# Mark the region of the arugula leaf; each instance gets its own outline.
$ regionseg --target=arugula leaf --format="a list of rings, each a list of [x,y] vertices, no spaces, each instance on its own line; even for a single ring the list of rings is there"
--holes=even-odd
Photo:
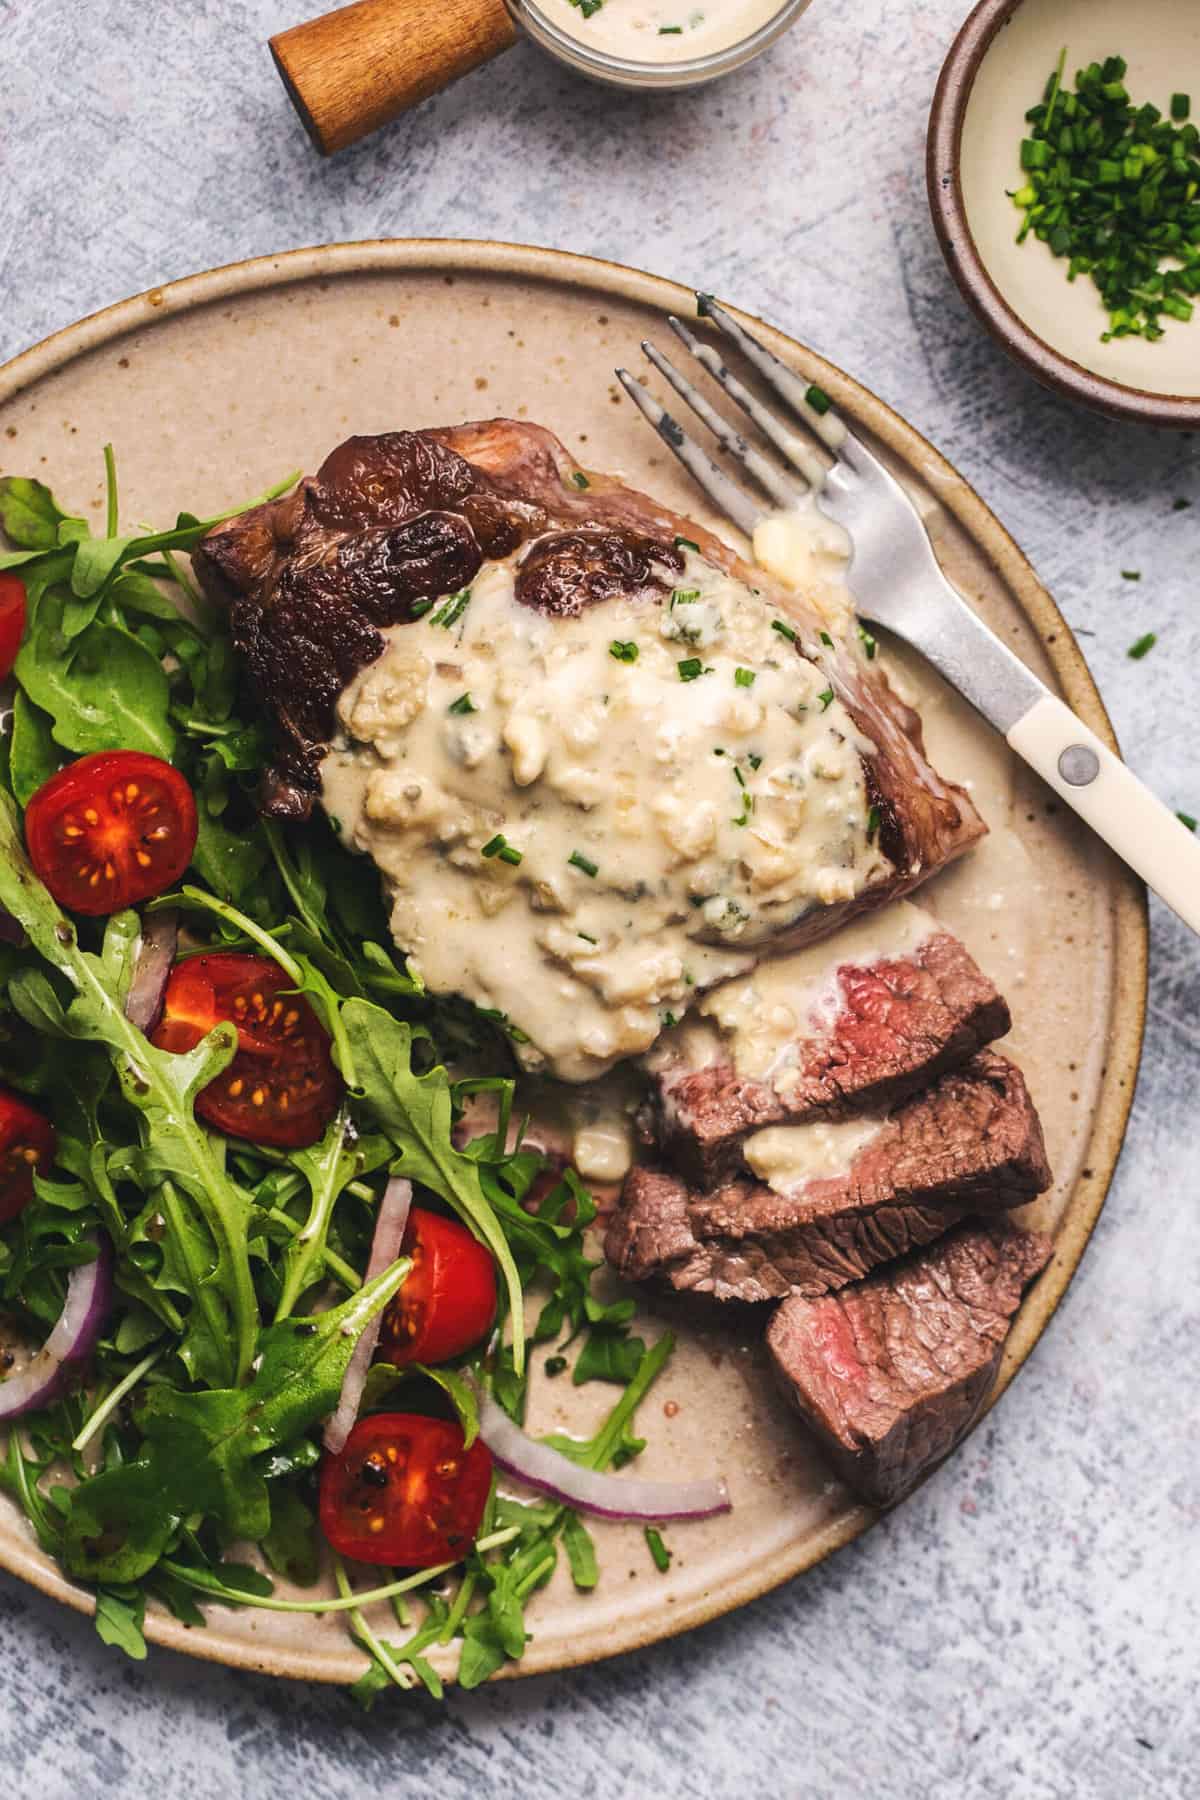
[[[184,1056],[156,1050],[123,1012],[139,927],[135,914],[117,914],[108,924],[101,956],[80,949],[75,930],[31,869],[22,843],[12,799],[0,791],[0,902],[23,926],[37,952],[68,981],[74,995],[64,1010],[48,979],[39,971],[22,971],[9,984],[10,999],[22,1016],[52,1035],[102,1044],[113,1061],[122,1095],[139,1120],[141,1141],[136,1168],[144,1184],[164,1188],[164,1215],[174,1219],[181,1195],[212,1240],[201,1267],[187,1258],[193,1307],[184,1348],[197,1375],[218,1384],[231,1370],[237,1380],[244,1379],[252,1359],[259,1320],[246,1243],[247,1201],[226,1174],[217,1144],[197,1122],[193,1110],[194,1095],[227,1066],[236,1050],[237,1030],[222,1024]]]
[[[282,1287],[275,1314],[277,1322],[293,1313],[302,1294],[323,1275],[326,1243],[335,1205],[348,1183],[375,1169],[386,1160],[389,1147],[385,1139],[360,1139],[351,1132],[349,1108],[344,1104],[317,1145],[293,1152],[290,1160],[308,1181],[311,1197],[310,1215],[299,1233],[285,1248],[282,1260]]]
[[[18,476],[0,478],[0,525],[9,539],[23,550],[39,552],[55,549],[58,544],[58,526],[67,517],[58,506],[50,490],[36,479]]]
[[[133,1589],[133,1597],[128,1597],[125,1593],[102,1587],[96,1595],[95,1628],[102,1641],[107,1645],[119,1648],[134,1661],[144,1661],[148,1653],[143,1631],[146,1599],[143,1590]]]
[[[270,1490],[271,1523],[262,1540],[263,1552],[275,1571],[299,1586],[311,1586],[317,1579],[319,1572],[319,1552],[316,1523],[313,1513],[293,1487],[278,1482]]]
[[[400,1287],[411,1265],[403,1258],[342,1304],[310,1319],[285,1321],[261,1332],[258,1370],[247,1387],[184,1393],[159,1383],[148,1392],[138,1419],[145,1438],[137,1460],[87,1479],[74,1490],[64,1536],[63,1561],[71,1573],[96,1581],[134,1581],[149,1571],[172,1542],[185,1519],[198,1513],[213,1520],[229,1537],[261,1542],[271,1529],[271,1497],[260,1463],[266,1452],[295,1439],[334,1410],[346,1369],[361,1331]]]
[[[18,686],[15,690],[9,766],[9,779],[16,798],[24,808],[32,796],[60,767],[63,759],[53,740],[50,717],[30,700],[24,689]]]
[[[641,1338],[628,1336],[621,1330],[597,1328],[590,1332],[573,1370],[572,1383],[579,1386],[594,1378],[625,1385],[635,1377],[645,1352],[645,1343]]]
[[[563,1524],[562,1539],[574,1585],[580,1591],[588,1591],[596,1587],[598,1580],[598,1567],[594,1544],[591,1535],[576,1513],[569,1513]]]
[[[451,1085],[445,1068],[439,1064],[420,1076],[412,1070],[414,1027],[367,1001],[355,998],[346,1002],[341,1010],[354,1058],[363,1101],[400,1152],[400,1172],[427,1187],[449,1204],[495,1256],[507,1287],[513,1327],[512,1355],[518,1374],[524,1371],[525,1337],[521,1280],[509,1244],[481,1185],[478,1165],[454,1148],[451,1137],[452,1110]]]
[[[28,697],[53,719],[53,740],[65,748],[80,753],[122,749],[141,751],[169,760],[174,753],[177,735],[169,720],[170,684],[159,657],[121,627],[94,622],[70,638],[63,623],[68,595],[57,585],[44,593],[37,604],[15,665],[16,676]]]

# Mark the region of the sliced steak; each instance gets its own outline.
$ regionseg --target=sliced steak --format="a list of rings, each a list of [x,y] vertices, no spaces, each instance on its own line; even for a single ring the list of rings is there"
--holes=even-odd
[[[888,1505],[899,1499],[961,1440],[977,1416],[991,1385],[1004,1343],[1026,1286],[1045,1266],[1052,1251],[1049,1238],[1005,1223],[973,1221],[900,1263],[836,1294],[813,1300],[794,1294],[776,1310],[766,1336],[778,1379],[847,1485],[873,1504]]]
[[[960,1071],[947,1073],[932,1089],[899,1105],[857,1153],[845,1174],[807,1181],[785,1194],[744,1176],[705,1194],[692,1191],[680,1176],[636,1166],[629,1174],[606,1235],[605,1254],[616,1271],[628,1279],[660,1281],[677,1290],[707,1293],[724,1300],[763,1301],[797,1291],[812,1298],[858,1280],[876,1266],[932,1241],[970,1211],[1000,1211],[1029,1201],[1048,1186],[1051,1180],[1039,1119],[1019,1069],[1000,1055],[984,1051]]]
[[[850,1109],[873,1110],[891,1106],[964,1061],[1011,1028],[1008,1005],[959,940],[930,921],[931,934],[907,953],[862,964],[838,962],[836,942],[831,948],[830,965],[835,1001],[801,1024],[769,1079],[740,1073],[735,1053],[698,1070],[670,1063],[656,1073],[650,1128],[665,1160],[696,1186],[710,1188],[737,1166],[741,1141],[749,1133],[773,1124],[797,1122]]]

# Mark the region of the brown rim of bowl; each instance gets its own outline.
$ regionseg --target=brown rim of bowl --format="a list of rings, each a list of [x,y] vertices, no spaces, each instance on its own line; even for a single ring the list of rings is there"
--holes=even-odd
[[[267,255],[196,274],[118,302],[61,329],[0,367],[0,404],[88,352],[145,327],[159,317],[306,280],[368,273],[466,269],[615,293],[667,315],[687,311],[694,293],[667,278],[577,253],[486,240],[388,239],[322,245]],[[1015,1319],[981,1417],[1000,1399],[1046,1329],[1087,1247],[1117,1166],[1138,1080],[1146,1015],[1149,948],[1148,905],[1144,885],[1113,859],[1112,906],[1120,953],[1115,966],[1108,1062],[1089,1129],[1086,1167],[1055,1238],[1053,1258],[1026,1297]],[[963,476],[901,416],[853,377],[757,316],[730,309],[783,359],[801,349],[805,370],[855,422],[864,424],[906,463],[918,464],[929,489],[993,564],[1040,640],[1067,703],[1119,754],[1117,739],[1098,689],[1072,631],[1014,540]],[[625,1643],[600,1648],[593,1633],[555,1652],[533,1640],[522,1661],[505,1665],[498,1678],[513,1679],[585,1665],[692,1630],[767,1594],[860,1537],[883,1515],[862,1503],[831,1519],[814,1540],[778,1560],[767,1575],[756,1572],[704,1592]],[[144,1625],[147,1641],[207,1661],[270,1676],[346,1684],[362,1673],[362,1657],[350,1644],[333,1652],[314,1644],[304,1653],[257,1645],[213,1614],[205,1631],[192,1630],[162,1611],[151,1610]],[[94,1593],[68,1579],[29,1536],[17,1551],[0,1537],[0,1567],[79,1613],[94,1613]]]
[[[981,259],[968,224],[961,183],[961,142],[966,111],[981,64],[1001,29],[1009,23],[1025,0],[980,0],[957,35],[940,73],[931,108],[926,144],[926,174],[929,204],[938,241],[950,272],[971,310],[1008,353],[1041,383],[1112,418],[1178,429],[1200,428],[1200,398],[1157,394],[1110,380],[1089,370],[1052,347],[1029,328],[1001,294]]]

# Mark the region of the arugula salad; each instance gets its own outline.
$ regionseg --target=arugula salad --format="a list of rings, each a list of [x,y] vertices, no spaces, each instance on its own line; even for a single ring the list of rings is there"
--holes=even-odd
[[[287,828],[258,816],[252,793],[268,744],[245,700],[225,622],[197,591],[183,559],[213,522],[182,513],[172,529],[121,535],[113,453],[106,449],[107,518],[99,536],[32,478],[0,479],[0,522],[12,549],[0,556],[0,1283],[7,1377],[0,1383],[0,1485],[71,1579],[92,1589],[101,1639],[141,1659],[148,1600],[200,1631],[212,1605],[340,1614],[367,1659],[353,1692],[366,1703],[388,1686],[443,1691],[430,1650],[457,1645],[457,1680],[471,1688],[525,1650],[527,1606],[564,1558],[580,1591],[602,1580],[584,1512],[635,1519],[645,1525],[648,1568],[670,1561],[656,1524],[728,1506],[720,1483],[656,1484],[616,1472],[639,1454],[635,1411],[672,1353],[669,1333],[650,1346],[630,1332],[634,1301],[598,1298],[585,1238],[596,1207],[574,1171],[527,1139],[503,1023],[429,993],[392,946],[374,868],[345,850],[325,822]],[[611,1383],[615,1402],[595,1437],[533,1440],[522,1430],[534,1346],[548,1346],[536,1379]],[[505,1491],[502,1470],[523,1478],[520,1500]]]

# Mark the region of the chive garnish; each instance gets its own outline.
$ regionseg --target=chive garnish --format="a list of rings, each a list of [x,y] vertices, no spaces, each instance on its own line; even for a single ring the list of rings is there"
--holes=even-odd
[[[581,490],[587,489],[591,486],[588,479],[581,471],[575,471],[572,476],[572,479],[577,488]]]
[[[1127,655],[1131,660],[1142,660],[1157,643],[1157,635],[1153,632],[1148,632],[1143,635],[1128,648]]]
[[[658,27],[658,35],[681,35],[683,27],[679,26]]]
[[[410,619],[418,619],[428,613],[434,603],[433,597],[424,597],[413,601],[410,605]]]
[[[678,589],[673,591],[671,601],[672,607],[678,604],[688,604],[700,599],[700,589]]]
[[[829,412],[832,406],[832,402],[828,395],[819,387],[815,384],[810,384],[805,393],[805,400],[808,406],[818,414],[822,416]]]
[[[749,688],[754,684],[756,677],[756,672],[740,666],[734,670],[734,681],[738,687]]]
[[[1190,831],[1194,833],[1197,829],[1197,819],[1193,816],[1184,812],[1180,811],[1175,815],[1183,825]]]
[[[1172,504],[1172,511],[1178,512],[1190,509],[1192,503],[1190,499],[1183,497],[1177,497]]]
[[[1132,582],[1138,582],[1141,578],[1141,572],[1137,570],[1122,569],[1121,575],[1124,580]]]
[[[750,753],[747,758],[747,760],[752,770],[756,771],[760,768],[763,759],[761,755]]]
[[[832,636],[826,630],[821,630],[819,634],[821,642],[826,646],[832,648],[834,643]]]
[[[578,931],[577,936],[586,942],[592,945],[596,945],[598,940],[593,936],[583,931]]]
[[[858,627],[858,636],[862,644],[867,660],[873,660],[877,650],[877,640],[861,623]]]
[[[704,674],[712,671],[711,666],[705,666],[699,658],[694,657],[681,660],[676,664],[680,681],[691,682]]]
[[[636,642],[630,641],[613,640],[609,647],[609,652],[612,657],[620,662],[631,663],[638,661],[639,648]]]
[[[471,590],[466,588],[450,596],[430,618],[429,623],[434,626],[439,626],[449,630],[460,620],[471,598]]]
[[[795,630],[784,622],[777,619],[772,621],[772,628],[790,642],[795,643],[797,634]]]
[[[871,805],[867,817],[867,828],[866,833],[868,841],[872,840],[878,831],[881,820],[880,808],[876,805]]]
[[[498,833],[482,847],[481,854],[484,858],[495,858],[511,866],[518,866],[522,860],[522,853],[513,846],[509,844],[502,833]]]
[[[817,696],[821,706],[821,711],[824,712],[832,702],[835,696],[832,688],[828,688]]]
[[[674,539],[674,547],[677,549],[689,550],[699,553],[700,546],[695,542],[683,536],[676,535]]]
[[[1190,121],[1190,97],[1182,92],[1171,96],[1169,119],[1151,103],[1135,107],[1125,85],[1126,63],[1116,56],[1077,71],[1074,92],[1064,86],[1065,49],[1039,103],[1025,115],[1029,134],[1021,141],[1019,159],[1025,180],[1011,196],[1023,216],[1016,240],[1022,243],[1031,232],[1067,263],[1067,280],[1090,276],[1110,317],[1101,341],[1135,335],[1155,342],[1164,335],[1164,319],[1189,320],[1200,285],[1200,132]]]
[[[473,702],[469,692],[467,692],[450,704],[447,710],[451,715],[463,715],[475,713],[478,709]]]
[[[672,1553],[666,1546],[660,1533],[655,1527],[647,1526],[645,1530],[645,1538],[653,1561],[657,1569],[664,1573],[668,1571],[672,1558]]]
[[[598,872],[598,865],[579,851],[575,849],[568,858],[569,865],[574,866],[590,878],[595,878]]]

